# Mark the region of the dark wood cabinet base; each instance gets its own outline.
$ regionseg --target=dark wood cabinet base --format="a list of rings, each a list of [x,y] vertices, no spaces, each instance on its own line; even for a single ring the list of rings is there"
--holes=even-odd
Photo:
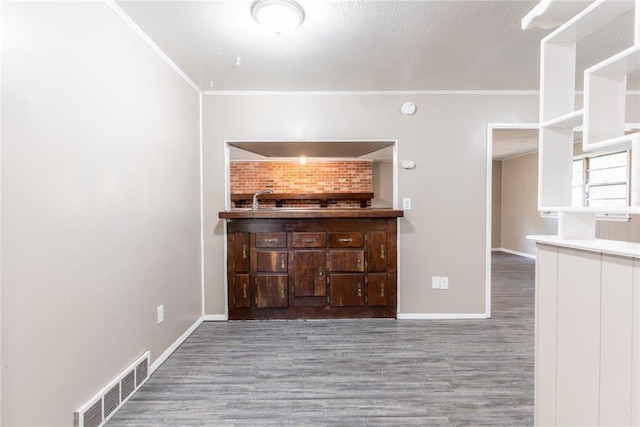
[[[395,318],[397,310],[397,221],[396,216],[389,218],[339,218],[227,219],[227,239],[228,303],[230,320],[268,319],[376,318]]]

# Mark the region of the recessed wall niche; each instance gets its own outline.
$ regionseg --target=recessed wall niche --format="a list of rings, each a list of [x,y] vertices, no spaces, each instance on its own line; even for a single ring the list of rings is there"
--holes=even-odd
[[[332,208],[393,207],[395,181],[395,141],[228,141],[230,208],[248,207],[252,204],[249,195],[267,189],[273,190],[274,194],[266,194],[260,198],[260,208],[281,207],[298,208]],[[300,162],[300,156],[305,157],[306,163]],[[319,194],[317,200],[312,197]]]

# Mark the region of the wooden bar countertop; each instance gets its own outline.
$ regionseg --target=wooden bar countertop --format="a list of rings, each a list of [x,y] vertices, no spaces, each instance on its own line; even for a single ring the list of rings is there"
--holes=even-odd
[[[310,209],[288,208],[260,208],[256,210],[245,208],[239,208],[219,212],[219,218],[228,219],[245,219],[306,218],[395,218],[403,216],[403,211],[389,208],[320,208]]]

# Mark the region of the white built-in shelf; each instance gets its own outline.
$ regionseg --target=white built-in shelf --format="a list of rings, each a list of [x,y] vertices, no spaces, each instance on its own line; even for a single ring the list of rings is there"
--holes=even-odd
[[[613,240],[597,239],[563,239],[557,236],[549,235],[535,235],[531,236],[527,236],[527,239],[540,243],[549,245],[566,247],[593,252],[603,253],[620,256],[640,258],[640,243]]]
[[[640,213],[640,194],[634,192],[629,206],[621,208],[572,208],[572,173],[574,130],[579,126],[583,127],[583,150],[602,152],[633,148],[631,158],[633,179],[637,180],[640,176],[638,171],[633,172],[640,164],[640,132],[626,134],[625,121],[629,121],[626,103],[627,89],[627,76],[640,70],[640,0],[597,0],[570,19],[541,41],[539,185],[538,207],[541,212],[566,212],[566,221],[570,222],[579,217],[578,212],[587,215]],[[576,109],[576,55],[578,43],[589,35],[602,28],[610,27],[615,19],[629,12],[634,12],[635,44],[585,71],[584,99],[582,109]],[[526,18],[530,26],[533,19],[541,22],[557,20],[553,13],[565,14],[560,5],[564,0],[543,0]],[[640,122],[640,117],[630,119]]]
[[[634,0],[598,0],[586,8],[546,37],[541,41],[541,102],[540,121],[545,122],[575,111],[576,43],[606,25],[611,21],[634,8]],[[554,0],[560,3],[564,0]]]
[[[551,128],[569,128],[573,129],[579,126],[583,126],[583,108],[552,119],[542,123],[540,127]]]
[[[605,26],[613,20],[634,8],[634,0],[599,0],[594,2],[543,39],[542,43],[571,43],[576,42],[588,36],[599,29]],[[567,0],[554,0],[558,3],[562,3]]]
[[[640,214],[640,207],[636,206],[636,207],[629,206],[625,207],[624,206],[618,207],[583,207],[561,206],[550,207],[549,212],[569,212],[578,213],[582,212],[587,213],[592,213],[598,215],[606,215],[610,214],[614,215],[631,214]]]
[[[640,44],[623,51],[586,70],[585,75],[585,115],[583,147],[584,152],[605,149],[631,149],[631,140],[638,136],[638,132],[625,135],[625,119],[627,115],[626,101],[627,85],[627,75],[640,70]],[[636,119],[640,122],[640,116]]]

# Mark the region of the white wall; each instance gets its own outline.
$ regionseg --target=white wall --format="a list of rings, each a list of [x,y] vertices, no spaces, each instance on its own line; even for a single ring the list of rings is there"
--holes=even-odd
[[[152,363],[201,316],[199,185],[199,95],[146,45],[104,2],[2,2],[2,95],[1,174],[2,208],[1,221],[2,309],[2,426],[67,426],[73,424],[73,412],[144,351],[151,350]],[[156,307],[165,304],[165,322],[156,326]]]
[[[321,95],[283,94],[279,95],[206,95],[203,100],[205,231],[205,266],[206,314],[220,315],[225,313],[224,243],[224,226],[217,213],[225,208],[224,179],[224,141],[257,139],[338,140],[353,139],[398,140],[399,160],[414,160],[416,169],[399,171],[399,198],[412,197],[413,207],[400,221],[400,313],[423,315],[438,313],[483,314],[485,309],[487,122],[511,123],[536,122],[538,113],[538,97],[534,95],[431,95],[327,94]],[[450,290],[431,290],[431,279],[433,275],[450,277]],[[403,116],[399,110],[400,105],[409,99],[417,104],[418,110],[416,116]]]

